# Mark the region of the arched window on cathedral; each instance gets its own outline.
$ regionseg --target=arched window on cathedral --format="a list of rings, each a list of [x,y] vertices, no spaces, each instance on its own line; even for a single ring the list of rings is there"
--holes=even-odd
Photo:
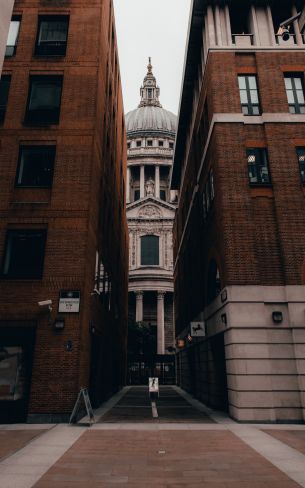
[[[141,237],[141,265],[146,266],[159,266],[159,237],[154,235],[146,235]]]
[[[210,262],[209,267],[208,274],[207,293],[208,303],[210,303],[220,294],[221,290],[221,283],[219,270],[216,262],[213,258]]]

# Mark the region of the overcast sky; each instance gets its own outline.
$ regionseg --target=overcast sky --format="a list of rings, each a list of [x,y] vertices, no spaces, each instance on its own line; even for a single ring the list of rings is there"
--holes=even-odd
[[[153,72],[160,87],[160,101],[163,107],[177,114],[179,105],[183,65],[184,61],[186,37],[187,33],[191,0],[114,0],[115,13],[119,52],[121,76],[123,85],[124,107],[125,113],[136,108],[140,100],[139,90],[147,71],[148,57],[152,57]]]

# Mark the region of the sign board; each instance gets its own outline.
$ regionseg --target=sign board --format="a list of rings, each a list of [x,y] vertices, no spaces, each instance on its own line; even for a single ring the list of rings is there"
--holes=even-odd
[[[191,337],[205,337],[206,333],[205,328],[205,323],[203,322],[200,321],[196,322],[191,322]]]
[[[80,305],[80,291],[61,291],[60,294],[58,312],[61,313],[79,313]]]
[[[79,412],[82,401],[83,399],[83,403],[85,407],[85,409],[90,420],[90,424],[95,422],[93,411],[90,400],[87,388],[82,388],[79,393],[75,404],[72,413],[70,417],[69,424],[73,424],[78,422],[77,417]]]
[[[302,34],[305,29],[305,8],[304,6],[302,13],[301,11],[301,15],[299,19],[299,25],[300,31]]]
[[[150,395],[152,393],[159,394],[159,379],[155,377],[150,377],[149,380],[149,391]]]

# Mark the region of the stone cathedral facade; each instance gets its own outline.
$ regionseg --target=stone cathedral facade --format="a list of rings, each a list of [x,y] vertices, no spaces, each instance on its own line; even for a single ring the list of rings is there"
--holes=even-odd
[[[151,326],[151,333],[155,336],[156,354],[163,355],[167,353],[167,348],[174,344],[173,319],[173,248],[172,233],[176,207],[176,193],[169,190],[169,181],[172,163],[176,130],[176,115],[162,108],[159,99],[159,89],[152,71],[152,66],[149,59],[148,71],[140,91],[141,100],[138,108],[126,114],[128,164],[127,173],[127,216],[129,232],[129,319],[138,322],[144,322]]]

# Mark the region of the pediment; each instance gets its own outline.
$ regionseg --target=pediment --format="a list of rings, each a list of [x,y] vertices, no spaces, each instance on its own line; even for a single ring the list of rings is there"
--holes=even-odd
[[[141,219],[146,220],[151,219],[174,218],[175,211],[176,207],[173,205],[155,198],[153,197],[147,197],[127,205],[127,219]]]

